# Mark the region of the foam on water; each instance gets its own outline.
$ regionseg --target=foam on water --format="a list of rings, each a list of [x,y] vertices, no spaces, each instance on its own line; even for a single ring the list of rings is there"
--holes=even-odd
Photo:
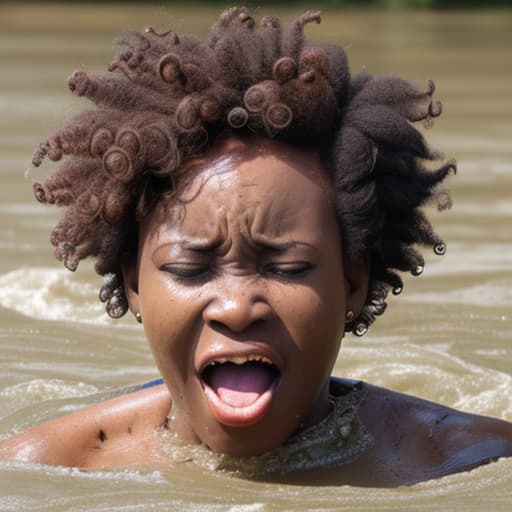
[[[512,419],[510,333],[512,247],[509,232],[512,155],[509,96],[511,68],[503,65],[510,52],[512,12],[376,12],[367,11],[329,12],[320,29],[326,40],[344,39],[355,71],[363,65],[376,72],[393,69],[409,78],[433,74],[447,112],[427,137],[435,146],[458,158],[459,173],[448,185],[454,189],[454,208],[433,223],[449,247],[446,257],[429,259],[417,289],[407,280],[404,294],[396,300],[363,341],[346,338],[334,374],[357,378],[473,412]],[[394,511],[509,512],[512,501],[512,458],[415,486],[389,489],[277,484],[243,480],[185,464],[163,468],[161,472],[117,471],[82,472],[74,469],[0,462],[0,511],[7,512],[181,512]],[[145,9],[123,6],[30,5],[19,2],[6,7],[5,16],[0,16],[3,70],[0,109],[4,115],[0,165],[4,195],[0,208],[3,224],[4,271],[14,269],[30,251],[34,265],[50,264],[47,236],[58,213],[28,200],[30,184],[21,177],[35,145],[79,104],[66,91],[62,79],[78,66],[103,70],[111,55],[108,42],[122,29],[167,23],[180,32],[208,31],[217,9],[198,17],[197,9],[173,7],[172,14],[154,6]],[[0,275],[0,306],[25,315],[26,319],[3,309],[5,320],[1,327],[2,354],[0,411],[9,413],[9,426],[19,427],[105,398],[108,386],[120,386],[148,377],[154,369],[138,331],[121,329],[119,321],[104,329],[108,319],[97,299],[97,280],[55,268],[31,268]],[[33,172],[36,179],[54,166],[48,162],[44,169]],[[37,260],[44,247],[45,260]],[[98,387],[100,393],[85,394]]]
[[[95,471],[85,471],[75,467],[52,466],[21,462],[17,462],[10,461],[6,462],[0,461],[0,470],[5,469],[13,472],[38,471],[44,471],[47,476],[73,476],[74,478],[90,480],[98,479],[103,480],[113,480],[137,482],[148,482],[158,484],[166,484],[169,482],[160,471],[141,472],[141,471],[128,469],[103,471],[99,470]]]
[[[438,346],[421,346],[409,343],[386,344],[386,351],[380,342],[372,342],[364,346],[348,346],[343,348],[335,370],[341,375],[361,379],[376,385],[398,390],[468,412],[493,416],[512,421],[512,375],[493,369],[471,363],[451,353],[445,348]]]
[[[28,317],[46,320],[79,322],[101,324],[108,324],[110,321],[98,299],[98,290],[90,281],[77,274],[73,274],[64,269],[41,268],[21,268],[0,276],[0,306],[16,311]]]

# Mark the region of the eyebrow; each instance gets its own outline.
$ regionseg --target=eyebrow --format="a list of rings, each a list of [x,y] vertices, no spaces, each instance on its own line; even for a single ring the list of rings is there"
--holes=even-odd
[[[263,235],[253,235],[249,243],[254,246],[260,249],[264,249],[269,250],[275,252],[281,252],[294,247],[299,243],[292,240],[284,240],[280,239],[274,240],[268,238]]]
[[[213,253],[223,245],[223,240],[219,238],[210,240],[206,239],[180,239],[164,244],[164,246],[177,246],[183,249],[188,250],[204,253]]]
[[[205,239],[192,239],[182,238],[162,244],[157,250],[163,247],[178,247],[182,249],[202,253],[214,253],[226,243],[220,238],[216,238],[211,240]],[[263,235],[259,234],[251,237],[248,243],[255,248],[278,253],[299,246],[305,246],[313,249],[317,249],[314,245],[304,242],[292,240],[278,239],[271,239]]]
[[[303,246],[316,250],[318,249],[314,245],[303,241],[280,239],[271,239],[266,236],[262,234],[253,234],[249,242],[251,245],[257,248],[274,252],[282,252],[299,246]]]
[[[219,240],[208,241],[208,240],[203,241],[199,240],[178,240],[166,243],[159,247],[172,246],[177,246],[183,249],[200,252],[214,252],[223,245],[223,241]],[[284,251],[297,245],[297,242],[291,241],[278,241],[262,240],[260,241],[253,241],[251,245],[264,249],[268,249],[274,251]]]

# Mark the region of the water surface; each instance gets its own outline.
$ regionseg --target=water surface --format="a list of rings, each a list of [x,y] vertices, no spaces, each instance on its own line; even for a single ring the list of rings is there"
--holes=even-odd
[[[512,244],[510,233],[512,206],[512,68],[509,63],[512,44],[512,11],[447,12],[326,11],[321,27],[308,27],[310,36],[346,45],[353,71],[365,68],[377,73],[397,73],[424,84],[433,77],[446,110],[428,136],[435,146],[459,159],[459,174],[449,182],[456,206],[447,213],[431,212],[439,231],[449,244],[444,258],[429,255],[423,277],[406,279],[404,295],[392,300],[386,314],[363,340],[347,337],[335,368],[336,375],[360,379],[466,410],[512,420],[512,352],[510,346],[512,291]],[[147,25],[206,34],[217,10],[126,6],[22,6],[0,5],[0,354],[0,435],[91,403],[118,388],[158,376],[140,328],[130,317],[116,322],[108,319],[95,297],[101,282],[86,263],[76,275],[66,271],[53,258],[48,236],[59,214],[34,202],[30,184],[55,168],[48,163],[25,179],[33,149],[62,119],[86,105],[69,94],[64,83],[73,69],[104,70],[112,55],[111,39],[122,29],[140,29]],[[512,502],[512,460],[504,460],[473,471],[410,487],[390,490],[282,485],[250,482],[186,466],[172,472],[80,472],[76,470],[0,463],[0,511],[138,511],[142,510],[273,511],[488,510],[508,512]],[[287,19],[298,13],[282,11]]]

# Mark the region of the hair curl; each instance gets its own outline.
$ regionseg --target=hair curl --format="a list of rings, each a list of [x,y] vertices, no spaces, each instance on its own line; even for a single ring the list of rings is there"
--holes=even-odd
[[[76,70],[67,81],[72,93],[92,100],[99,108],[83,112],[67,122],[36,149],[32,164],[39,166],[45,156],[55,161],[65,159],[60,169],[43,184],[34,183],[35,197],[41,202],[65,207],[64,216],[51,233],[57,259],[73,272],[88,255],[96,258],[96,273],[107,277],[99,295],[111,317],[122,317],[128,307],[122,280],[121,264],[136,247],[137,222],[157,203],[162,194],[176,189],[183,177],[183,163],[207,151],[217,135],[229,128],[236,132],[253,132],[299,144],[310,144],[320,150],[336,191],[336,201],[346,256],[354,261],[370,260],[370,277],[367,301],[362,313],[346,327],[360,336],[385,309],[388,291],[399,294],[403,286],[398,270],[421,274],[425,262],[415,246],[430,245],[438,255],[445,253],[445,245],[419,208],[430,200],[437,200],[439,210],[450,206],[449,194],[438,191],[438,185],[457,167],[451,161],[429,172],[428,162],[439,159],[412,123],[421,121],[428,126],[441,112],[441,104],[433,99],[434,83],[430,81],[425,90],[397,77],[376,78],[365,72],[351,76],[343,47],[332,45],[317,45],[304,40],[304,25],[321,20],[319,12],[306,12],[284,29],[278,17],[266,16],[257,24],[246,8],[230,8],[221,15],[207,41],[173,32],[157,33],[154,29],[124,34],[118,41],[120,50],[108,68],[111,73],[103,76]]]

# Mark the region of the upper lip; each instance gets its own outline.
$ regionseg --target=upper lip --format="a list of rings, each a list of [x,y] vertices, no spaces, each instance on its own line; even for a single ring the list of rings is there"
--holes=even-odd
[[[282,358],[272,348],[265,344],[244,342],[240,343],[240,347],[228,349],[221,348],[209,351],[199,358],[197,366],[198,374],[202,374],[206,367],[213,363],[219,363],[232,362],[236,364],[243,364],[248,361],[254,360],[274,365],[281,373],[283,366]]]

